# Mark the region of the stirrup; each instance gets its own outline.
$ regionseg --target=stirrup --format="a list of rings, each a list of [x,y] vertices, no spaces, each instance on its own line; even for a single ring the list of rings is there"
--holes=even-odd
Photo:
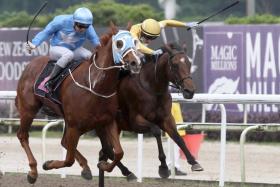
[[[52,93],[53,89],[54,86],[52,81],[47,81],[44,86],[50,93],[51,91]]]

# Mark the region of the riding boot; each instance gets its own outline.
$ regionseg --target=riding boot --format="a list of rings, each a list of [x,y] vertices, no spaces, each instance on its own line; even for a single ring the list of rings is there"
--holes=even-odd
[[[56,64],[55,65],[52,71],[53,72],[51,72],[49,77],[50,77],[48,81],[45,83],[45,88],[46,88],[51,92],[53,89],[55,81],[54,81],[59,74],[63,69],[63,68]]]

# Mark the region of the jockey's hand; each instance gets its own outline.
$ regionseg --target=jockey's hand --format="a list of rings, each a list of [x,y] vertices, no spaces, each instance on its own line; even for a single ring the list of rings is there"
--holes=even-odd
[[[198,22],[188,22],[184,24],[186,25],[186,27],[190,28],[190,29],[198,27]]]
[[[162,49],[158,49],[158,50],[153,51],[152,55],[161,55],[163,53]]]
[[[26,44],[26,50],[30,52],[29,53],[31,53],[31,51],[37,47],[38,46],[35,46],[32,42],[28,41]]]

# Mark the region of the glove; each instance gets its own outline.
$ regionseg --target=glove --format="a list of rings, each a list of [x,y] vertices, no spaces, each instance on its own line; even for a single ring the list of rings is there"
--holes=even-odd
[[[35,46],[32,42],[28,41],[26,44],[26,50],[30,52],[38,46]]]
[[[161,55],[163,53],[162,49],[158,49],[158,50],[153,51],[152,55]]]
[[[198,27],[198,22],[187,22],[186,24],[185,22],[186,27],[190,28],[194,28]]]

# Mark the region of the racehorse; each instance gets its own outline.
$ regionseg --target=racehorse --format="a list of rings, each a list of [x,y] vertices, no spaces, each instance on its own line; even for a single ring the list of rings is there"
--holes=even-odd
[[[117,120],[119,131],[124,130],[139,133],[146,133],[151,132],[156,138],[158,146],[159,156],[161,163],[159,167],[159,175],[163,178],[167,178],[171,175],[166,163],[166,157],[163,150],[161,138],[161,129],[167,133],[177,144],[183,151],[188,161],[192,166],[192,171],[202,171],[203,169],[190,153],[177,131],[175,121],[171,113],[171,109],[172,99],[169,90],[169,82],[172,82],[183,94],[184,98],[190,99],[194,96],[195,88],[190,72],[191,64],[183,50],[178,45],[170,44],[162,48],[165,53],[161,56],[157,58],[150,56],[146,56],[144,64],[139,74],[131,74],[122,78],[118,88],[118,96],[120,109],[117,116]],[[107,160],[107,158],[113,159],[114,155],[112,149],[108,143],[101,139],[102,149],[100,152],[100,160]],[[136,179],[135,175],[126,167],[120,162],[116,164],[121,170],[122,174],[127,177],[127,180],[132,180]],[[97,132],[98,137],[101,134]],[[89,166],[88,169],[88,173],[90,173]],[[85,178],[85,174],[81,176]]]
[[[27,65],[20,78],[17,89],[16,104],[20,118],[20,126],[17,133],[18,138],[27,155],[30,168],[27,177],[29,183],[35,183],[38,176],[37,167],[37,162],[29,146],[29,129],[36,114],[43,105],[47,106],[64,118],[66,126],[61,142],[62,146],[66,148],[67,152],[65,160],[54,160],[48,161],[43,164],[43,169],[48,170],[72,166],[76,158],[82,167],[84,172],[88,170],[87,161],[76,149],[79,138],[84,133],[94,129],[99,132],[102,132],[100,136],[102,140],[106,140],[114,149],[114,160],[110,163],[102,162],[98,165],[101,170],[110,172],[121,159],[123,156],[123,151],[119,141],[119,136],[115,118],[118,107],[116,91],[118,80],[118,75],[120,68],[124,68],[136,73],[140,70],[140,61],[135,52],[135,43],[128,31],[118,31],[116,27],[111,25],[111,32],[103,35],[101,38],[101,46],[91,60],[85,61],[78,67],[75,70],[72,75],[65,78],[61,85],[59,98],[61,102],[61,106],[48,102],[46,98],[39,97],[34,94],[34,83],[48,62],[49,57],[41,57],[35,58]],[[119,65],[116,65],[114,59],[120,59]],[[116,36],[122,36],[121,38]]]
[[[161,163],[159,167],[159,175],[163,178],[167,178],[171,175],[166,163],[166,157],[163,150],[161,139],[161,129],[168,134],[183,151],[187,159],[188,163],[192,165],[192,171],[202,171],[203,169],[190,153],[183,140],[177,131],[175,121],[171,113],[172,99],[169,90],[169,82],[172,82],[176,88],[180,90],[186,99],[190,99],[194,96],[195,88],[190,72],[191,68],[191,64],[185,53],[180,46],[173,44],[169,44],[162,48],[165,53],[156,59],[152,56],[146,56],[146,60],[139,74],[132,74],[124,77],[120,83],[118,90],[118,94],[120,110],[117,116],[117,123],[120,130],[131,131],[138,133],[146,133],[151,132],[156,137],[158,146],[159,156],[158,156]],[[135,175],[130,171],[121,162],[118,165],[124,175],[127,176],[127,180],[133,180]],[[113,158],[113,153],[111,149],[107,147],[102,147],[102,159]]]

